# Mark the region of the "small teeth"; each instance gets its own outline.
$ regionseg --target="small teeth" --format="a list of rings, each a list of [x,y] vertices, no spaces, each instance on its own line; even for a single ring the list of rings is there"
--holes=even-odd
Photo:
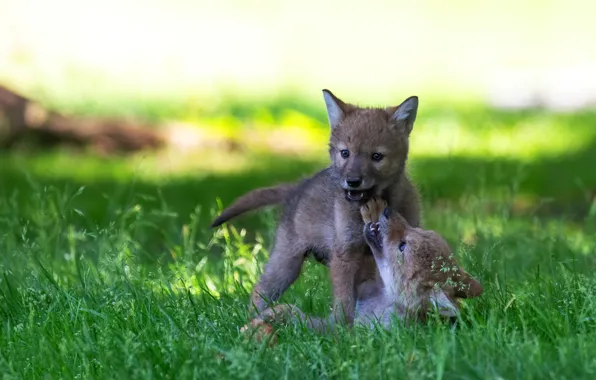
[[[379,224],[377,223],[371,223],[369,227],[370,231],[376,234],[378,232],[379,228]]]
[[[354,199],[362,199],[364,198],[364,194],[365,193],[361,192],[348,191],[348,195]]]

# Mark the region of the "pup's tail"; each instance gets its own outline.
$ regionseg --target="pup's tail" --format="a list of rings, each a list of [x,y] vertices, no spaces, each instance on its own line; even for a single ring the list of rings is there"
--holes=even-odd
[[[218,217],[211,223],[211,227],[216,227],[248,211],[270,205],[278,204],[284,201],[289,194],[297,187],[297,184],[281,184],[276,186],[256,189],[249,192],[236,199],[228,208],[224,209]]]

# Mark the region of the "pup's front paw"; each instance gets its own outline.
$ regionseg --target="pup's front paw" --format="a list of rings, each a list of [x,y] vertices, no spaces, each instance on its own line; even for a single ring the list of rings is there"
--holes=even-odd
[[[251,319],[250,323],[242,327],[239,331],[243,334],[253,338],[258,342],[262,342],[264,340],[268,340],[270,346],[277,344],[277,335],[273,327],[260,318],[256,318],[252,320]]]
[[[268,308],[261,313],[259,317],[268,322],[275,322],[279,323],[282,322],[286,322],[292,319],[296,314],[298,309],[294,306],[290,304],[278,304],[271,308]]]
[[[360,210],[363,220],[365,224],[372,223],[377,223],[382,212],[387,206],[387,202],[380,198],[373,198],[362,206]]]

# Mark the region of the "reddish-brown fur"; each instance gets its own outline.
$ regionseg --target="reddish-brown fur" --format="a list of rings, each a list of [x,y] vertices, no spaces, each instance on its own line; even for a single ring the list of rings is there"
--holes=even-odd
[[[358,297],[355,323],[371,326],[378,322],[387,329],[395,316],[405,322],[424,321],[429,311],[436,307],[441,315],[455,317],[459,309],[459,299],[481,296],[483,290],[481,284],[460,267],[454,258],[448,245],[440,235],[432,231],[410,226],[401,215],[395,212],[383,212],[386,203],[375,198],[361,208],[364,225],[364,235],[375,257],[375,262],[381,277],[375,288],[367,295]],[[293,305],[278,305],[264,311],[240,331],[247,332],[254,328],[261,332],[261,336],[270,336],[275,339],[275,330],[267,323],[301,320],[311,328],[321,331],[331,330],[334,326],[334,319],[309,316]],[[373,233],[370,225],[377,226]]]

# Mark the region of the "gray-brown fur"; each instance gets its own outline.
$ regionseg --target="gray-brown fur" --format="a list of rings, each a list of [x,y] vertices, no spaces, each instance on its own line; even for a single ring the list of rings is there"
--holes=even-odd
[[[240,197],[231,205],[222,211],[222,213],[212,222],[211,226],[216,227],[229,220],[248,211],[258,208],[270,205],[278,204],[284,201],[291,192],[296,188],[296,184],[281,184],[276,186],[256,189]]]
[[[348,324],[353,322],[356,298],[370,291],[371,285],[375,283],[377,270],[369,248],[362,235],[362,219],[359,207],[372,197],[382,197],[413,226],[418,226],[421,218],[417,191],[406,175],[405,166],[408,155],[408,140],[416,117],[418,102],[417,97],[410,97],[399,106],[386,108],[362,108],[342,102],[329,91],[323,90],[331,129],[329,147],[331,166],[300,182],[284,199],[284,208],[269,261],[265,266],[263,273],[253,292],[252,302],[256,312],[264,310],[268,301],[275,301],[299,276],[304,259],[310,253],[319,261],[330,267],[333,289],[335,315],[346,318]],[[381,153],[385,156],[378,162],[372,159],[374,153]],[[354,178],[359,180],[358,186],[349,187],[348,180],[354,185]],[[239,206],[235,206],[235,210],[247,210],[251,207]],[[344,149],[349,150],[349,155],[341,154]]]

